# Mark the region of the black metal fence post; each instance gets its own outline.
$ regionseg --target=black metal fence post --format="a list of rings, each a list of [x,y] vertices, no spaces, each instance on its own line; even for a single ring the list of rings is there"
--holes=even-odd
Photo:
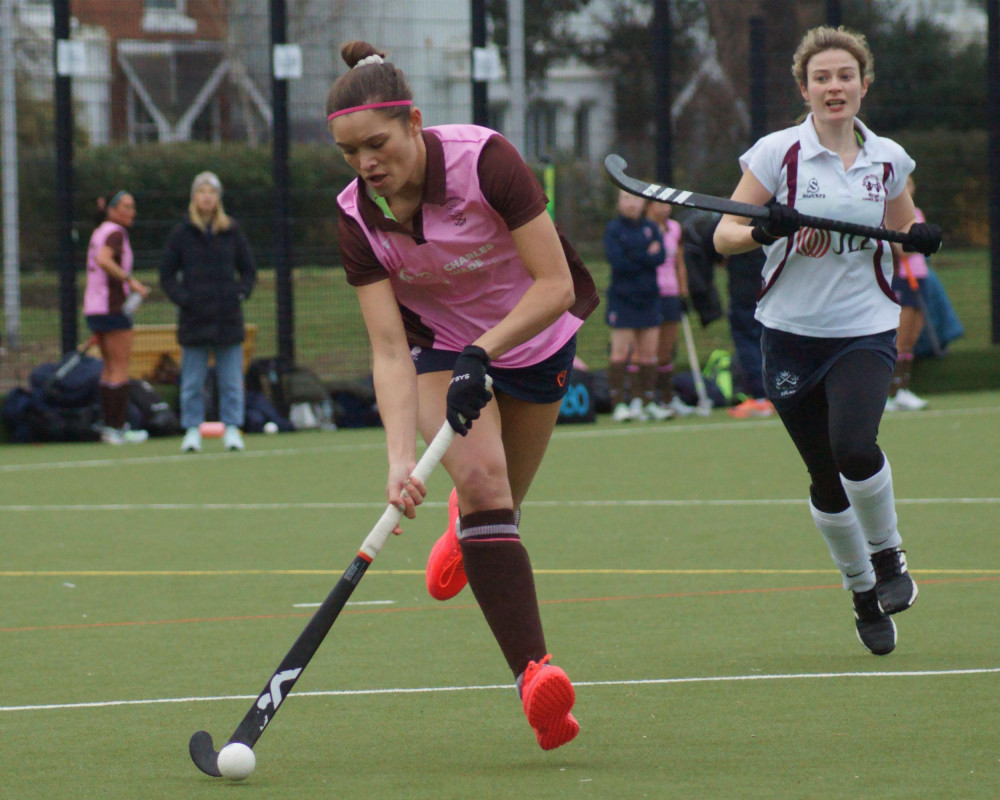
[[[287,35],[287,13],[285,0],[270,0],[272,115],[272,172],[274,188],[274,243],[278,356],[287,363],[294,363],[295,355],[293,288],[291,257],[290,229],[288,81],[276,75],[275,46],[285,44]]]
[[[990,200],[988,213],[990,236],[991,286],[991,340],[993,344],[1000,344],[1000,0],[987,0],[988,30],[987,67],[989,146]]]
[[[749,53],[750,95],[750,106],[751,142],[755,142],[768,133],[767,126],[767,77],[766,22],[763,17],[755,16],[750,18]]]
[[[60,74],[59,52],[61,43],[68,43],[70,35],[70,13],[69,0],[53,0],[53,54],[55,109],[56,181],[56,197],[58,224],[58,255],[60,324],[62,353],[75,349],[78,337],[77,324],[77,298],[75,274],[74,211],[73,194],[74,190],[72,84],[70,74]]]
[[[484,48],[486,44],[486,17],[485,0],[471,0],[471,41],[470,64],[473,124],[487,126],[489,122],[488,101],[488,83],[484,80],[477,80],[475,65],[475,53],[478,48]]]
[[[672,35],[669,4],[669,0],[655,0],[654,4],[651,36],[652,58],[655,86],[654,118],[655,122],[655,167],[657,180],[668,184],[673,181],[672,170],[672,114],[671,57]]]

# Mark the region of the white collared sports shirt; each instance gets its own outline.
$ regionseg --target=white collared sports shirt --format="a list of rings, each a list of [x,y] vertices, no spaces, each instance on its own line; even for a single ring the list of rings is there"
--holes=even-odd
[[[755,316],[766,327],[801,335],[825,338],[860,336],[897,328],[900,308],[890,287],[893,267],[888,243],[857,236],[807,228],[765,247],[764,287]],[[820,144],[810,115],[801,125],[764,136],[740,158],[741,169],[750,171],[780,201],[804,214],[872,226],[883,226],[887,202],[905,190],[906,177],[913,171],[915,163],[900,145],[889,139],[877,136],[855,117],[854,126],[864,143],[853,165],[845,171],[841,157]]]

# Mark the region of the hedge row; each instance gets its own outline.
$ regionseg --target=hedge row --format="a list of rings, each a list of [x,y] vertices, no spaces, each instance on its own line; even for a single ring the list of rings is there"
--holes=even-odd
[[[155,266],[170,228],[187,213],[192,177],[206,169],[219,175],[224,188],[223,199],[227,212],[239,220],[264,264],[270,260],[274,242],[274,186],[270,148],[228,144],[187,143],[176,145],[115,146],[83,149],[75,155],[74,202],[78,240],[77,255],[82,262],[86,242],[95,225],[97,197],[125,188],[136,196],[138,215],[130,236],[140,268]],[[293,147],[289,160],[293,251],[296,264],[336,263],[336,195],[352,177],[350,169],[333,146],[305,145]],[[23,157],[20,170],[22,263],[26,269],[48,269],[57,262],[56,239],[55,165],[51,153]]]
[[[204,169],[215,171],[223,183],[226,209],[243,224],[263,266],[273,262],[273,180],[270,148],[232,144],[187,143],[172,145],[117,146],[81,149],[75,156],[74,197],[79,242],[76,255],[82,264],[87,239],[93,228],[96,197],[125,187],[135,195],[139,212],[131,237],[140,267],[155,267],[167,232],[186,213],[192,177]],[[917,161],[917,202],[929,219],[943,226],[948,246],[985,246],[988,242],[988,211],[987,132],[937,130],[893,134]],[[292,260],[298,265],[337,264],[335,195],[353,175],[333,145],[295,145],[290,154]],[[23,154],[20,166],[22,263],[25,269],[52,269],[58,263],[54,157],[50,151]],[[571,240],[582,250],[599,249],[604,223],[614,214],[614,194],[600,167],[569,160],[557,160],[557,219]]]

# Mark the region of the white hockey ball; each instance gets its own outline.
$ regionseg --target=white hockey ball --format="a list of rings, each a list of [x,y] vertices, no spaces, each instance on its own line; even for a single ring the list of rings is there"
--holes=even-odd
[[[252,749],[243,743],[234,742],[226,745],[220,752],[218,758],[218,767],[223,777],[236,781],[245,779],[253,773],[256,762],[255,755]]]

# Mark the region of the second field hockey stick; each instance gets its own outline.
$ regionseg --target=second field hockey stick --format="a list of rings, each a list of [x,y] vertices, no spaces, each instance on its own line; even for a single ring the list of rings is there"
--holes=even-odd
[[[93,335],[77,348],[58,368],[45,384],[44,390],[46,395],[56,383],[60,381],[67,375],[79,364],[90,348],[97,344],[98,338],[97,333]],[[144,298],[137,292],[133,292],[126,300],[123,306],[123,311],[131,320]]]
[[[701,416],[708,416],[713,408],[713,404],[708,395],[695,348],[691,326],[686,312],[682,311],[681,316],[683,331],[687,349],[689,363],[694,381],[698,399],[696,413]]]
[[[613,184],[631,194],[674,205],[711,211],[754,219],[768,219],[769,209],[765,206],[743,203],[728,199],[681,190],[639,180],[626,174],[627,163],[620,155],[610,154],[605,158],[605,167]],[[901,232],[843,221],[799,214],[799,219],[802,227],[834,231],[907,245],[912,245],[909,235]]]
[[[360,551],[303,630],[229,739],[228,744],[239,743],[252,748],[314,655],[369,566],[383,548],[389,536],[401,519],[402,513],[395,505],[390,504],[362,543]],[[411,475],[425,481],[444,455],[457,433],[446,420],[430,443],[414,468]],[[189,744],[190,757],[201,771],[213,777],[222,777],[218,764],[219,752],[215,750],[211,734],[202,730],[192,735]]]
[[[926,327],[930,341],[933,354],[937,357],[943,356],[943,350],[935,328],[931,319],[925,297],[920,291],[918,282],[911,272],[908,261],[904,256],[900,258],[902,268],[909,286],[912,291],[916,295],[918,306],[924,318],[924,323]]]

